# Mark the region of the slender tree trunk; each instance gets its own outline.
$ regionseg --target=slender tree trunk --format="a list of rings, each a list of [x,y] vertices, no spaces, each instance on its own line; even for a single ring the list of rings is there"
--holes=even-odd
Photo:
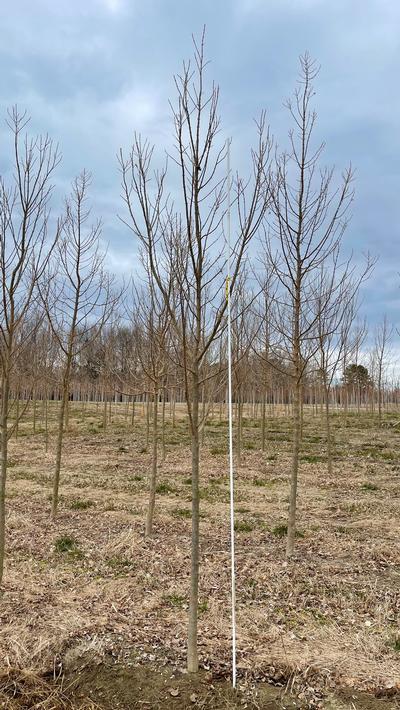
[[[10,388],[10,382],[7,361],[5,367],[5,374],[3,372],[1,392],[2,396],[1,403],[0,423],[1,453],[0,480],[0,585],[3,578],[5,550],[5,504],[6,484],[8,453],[8,432],[7,428],[8,418],[8,412]]]
[[[266,444],[266,395],[265,390],[262,394],[261,418],[261,439],[262,451],[265,452]]]
[[[69,430],[69,422],[70,410],[69,395],[69,391],[68,391],[64,409],[64,427],[66,432],[70,431]]]
[[[192,522],[191,545],[191,569],[189,615],[188,632],[187,667],[189,672],[198,672],[198,664],[197,634],[198,618],[198,597],[199,575],[199,375],[197,361],[193,367],[192,380],[192,419],[191,438],[192,460]]]
[[[172,428],[175,429],[176,425],[176,393],[175,389],[173,389],[172,394],[173,399],[172,404]]]
[[[44,411],[45,418],[44,422],[45,434],[45,448],[46,454],[48,451],[48,395],[47,386],[44,393],[45,399],[45,413]]]
[[[59,486],[61,465],[64,428],[64,422],[69,391],[69,384],[68,371],[64,377],[61,402],[60,405],[58,427],[56,449],[56,461],[53,480],[53,490],[51,516],[54,521],[55,520],[57,513],[59,498]]]
[[[43,390],[42,390],[40,394],[41,407],[40,422],[40,423],[42,430],[44,429],[45,421],[45,398]]]
[[[293,397],[293,440],[292,465],[290,486],[289,505],[288,530],[287,537],[286,557],[292,557],[294,550],[296,527],[297,489],[299,461],[301,425],[300,387],[298,381],[295,382]]]
[[[327,455],[327,467],[328,477],[331,482],[333,475],[332,448],[332,436],[330,414],[330,390],[328,385],[325,381],[324,387],[325,395],[325,421],[326,433]]]
[[[378,381],[378,417],[379,427],[383,426],[382,425],[382,369],[381,364],[379,364]]]
[[[107,425],[107,397],[105,391],[103,397],[104,397],[103,402],[103,431],[106,431]]]
[[[346,383],[344,386],[343,392],[344,412],[344,416],[343,423],[345,428],[347,427],[348,407],[348,387]]]
[[[150,433],[150,399],[148,394],[146,394],[146,449],[147,449],[149,445]]]
[[[302,440],[303,436],[304,415],[304,389],[303,384],[301,384],[300,391],[300,440]]]
[[[155,498],[157,478],[158,450],[158,389],[155,385],[154,390],[153,422],[153,437],[152,460],[152,467],[149,484],[149,501],[146,520],[145,531],[145,537],[151,537],[153,529],[153,525],[155,502]]]
[[[33,395],[33,432],[35,435],[36,431],[36,405],[37,397],[36,388],[34,388]]]
[[[19,424],[20,398],[20,393],[21,392],[17,391],[16,396],[17,396],[16,409],[16,413],[15,432],[15,438],[18,439],[19,433]]]
[[[237,444],[236,448],[237,456],[237,464],[240,468],[241,462],[242,435],[243,413],[243,408],[241,388],[239,386],[238,392],[237,415]]]
[[[204,445],[205,435],[205,413],[206,409],[205,394],[205,388],[203,384],[202,391],[202,419],[204,423],[202,428],[201,437],[201,442],[202,446]]]
[[[162,457],[162,463],[164,463],[166,458],[165,432],[166,408],[166,389],[164,388],[162,392],[162,430],[161,435]]]
[[[293,361],[294,369],[294,381],[292,410],[293,412],[293,439],[292,466],[290,487],[289,502],[288,530],[287,535],[286,558],[293,556],[296,530],[297,487],[298,480],[299,458],[302,422],[301,421],[302,369],[300,345],[300,315],[301,293],[301,280],[298,272],[296,282],[296,297],[294,307]]]

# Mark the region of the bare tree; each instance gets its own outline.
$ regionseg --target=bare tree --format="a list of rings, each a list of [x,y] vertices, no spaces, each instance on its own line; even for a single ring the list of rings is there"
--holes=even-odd
[[[66,201],[65,217],[62,221],[61,234],[54,251],[54,261],[52,271],[42,289],[43,301],[51,328],[60,350],[61,360],[61,379],[62,383],[56,447],[56,458],[53,481],[52,510],[52,519],[56,518],[59,496],[59,485],[66,409],[68,405],[70,380],[74,360],[89,341],[95,340],[111,314],[115,301],[111,289],[112,281],[104,266],[105,253],[100,248],[101,223],[97,221],[94,225],[86,226],[91,212],[87,204],[87,193],[90,183],[90,176],[85,171],[73,181],[71,196]]]
[[[236,466],[241,467],[243,428],[243,408],[248,399],[246,388],[250,380],[249,356],[257,333],[257,322],[250,308],[255,296],[246,287],[246,274],[243,273],[237,285],[232,307],[233,314],[232,321],[232,361],[234,392],[234,397],[236,401]]]
[[[218,89],[214,84],[209,91],[205,87],[204,33],[199,45],[195,43],[194,65],[184,64],[182,73],[175,78],[177,101],[173,109],[176,149],[173,159],[177,167],[181,187],[178,207],[182,207],[182,216],[174,216],[164,193],[166,168],[152,176],[152,148],[137,136],[127,160],[120,156],[124,200],[129,212],[129,225],[135,236],[139,238],[147,255],[149,267],[170,312],[171,325],[182,356],[182,366],[190,426],[192,459],[192,512],[191,567],[187,662],[190,673],[198,671],[197,627],[199,583],[199,525],[200,433],[204,423],[200,406],[202,386],[210,375],[207,365],[207,357],[225,325],[226,301],[224,283],[225,260],[222,233],[226,197],[225,144],[218,146],[217,139],[220,123],[218,115]],[[263,115],[258,125],[258,145],[252,155],[253,169],[252,181],[243,182],[237,175],[233,183],[236,211],[237,232],[232,251],[232,273],[230,289],[234,288],[249,243],[264,218],[269,196],[269,159],[270,143]],[[165,284],[173,274],[177,308],[172,307]]]
[[[257,336],[254,341],[253,352],[259,362],[260,368],[259,378],[262,385],[261,390],[261,449],[265,452],[267,435],[266,414],[266,408],[268,393],[271,389],[273,377],[273,360],[271,356],[276,348],[273,311],[276,295],[276,278],[270,266],[268,256],[264,254],[260,259],[261,272],[255,269],[254,274],[260,290],[255,303],[255,316],[258,323]]]
[[[23,135],[29,120],[25,113],[19,113],[16,107],[9,112],[7,123],[13,138],[13,163],[14,171],[12,181],[8,186],[4,178],[0,176],[0,271],[1,275],[0,324],[1,402],[0,425],[1,447],[0,500],[0,583],[3,576],[5,536],[5,506],[8,441],[15,427],[15,422],[10,426],[10,386],[12,374],[16,367],[25,342],[32,336],[32,331],[38,327],[40,320],[35,314],[38,300],[38,283],[46,266],[52,245],[47,242],[49,223],[49,212],[52,190],[51,177],[60,160],[59,152],[48,136],[32,138]]]
[[[346,384],[347,393],[351,387],[350,396],[351,394],[350,404],[355,404],[357,408],[357,413],[360,413],[362,399],[369,382],[369,377],[368,370],[361,365],[360,360],[362,349],[368,334],[368,327],[366,319],[362,319],[357,319],[351,333],[351,339],[349,343],[349,352],[344,363],[344,380]],[[354,368],[355,368],[356,377],[348,378],[348,370]],[[349,356],[353,362],[347,366]],[[365,377],[361,376],[361,371],[364,371]]]
[[[382,426],[382,406],[383,384],[383,379],[384,371],[387,366],[388,347],[393,334],[393,327],[388,322],[387,316],[385,315],[381,323],[377,326],[375,334],[374,355],[374,359],[376,363],[377,377],[378,403],[378,412],[379,426]]]
[[[322,386],[327,446],[327,460],[328,476],[331,481],[333,473],[332,452],[332,438],[330,416],[330,399],[333,382],[346,355],[348,346],[351,341],[351,330],[358,311],[357,297],[360,285],[370,275],[374,262],[369,256],[362,271],[358,275],[350,259],[345,264],[340,264],[339,259],[340,251],[338,247],[329,263],[329,271],[323,264],[315,281],[314,301],[316,312],[316,334],[318,349],[317,357],[318,363],[318,370]]]
[[[323,148],[323,144],[314,149],[312,143],[316,115],[310,106],[314,91],[312,83],[318,72],[313,62],[307,54],[300,58],[300,80],[293,99],[286,103],[294,125],[289,134],[290,150],[276,158],[276,177],[273,184],[272,197],[272,213],[266,247],[268,261],[280,285],[275,301],[276,327],[284,344],[291,369],[293,388],[293,443],[286,555],[290,558],[294,550],[298,476],[302,418],[302,393],[304,374],[308,363],[315,353],[315,317],[313,283],[317,272],[334,254],[346,226],[346,212],[352,198],[352,173],[350,168],[343,173],[341,186],[334,188],[333,181],[334,174],[332,169],[320,169],[319,161]]]
[[[147,276],[147,288],[143,288],[137,291],[133,307],[133,321],[136,334],[136,351],[142,370],[152,387],[153,405],[152,440],[152,466],[149,478],[149,499],[146,518],[145,531],[145,537],[151,537],[153,530],[158,460],[158,441],[159,437],[158,424],[158,407],[160,395],[163,391],[164,381],[168,373],[168,342],[170,322],[169,311],[154,281],[150,272]],[[169,295],[172,302],[172,288]]]

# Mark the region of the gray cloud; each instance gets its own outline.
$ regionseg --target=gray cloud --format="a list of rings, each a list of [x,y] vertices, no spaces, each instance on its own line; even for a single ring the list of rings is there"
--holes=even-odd
[[[325,161],[341,170],[351,160],[356,170],[356,199],[346,241],[356,254],[369,250],[381,256],[374,275],[364,292],[365,308],[377,319],[385,311],[395,321],[399,304],[397,257],[400,232],[397,208],[399,190],[400,134],[398,129],[400,94],[396,89],[400,64],[400,4],[395,0],[336,0],[230,0],[193,2],[150,0],[143,4],[135,0],[35,1],[22,0],[5,4],[0,22],[2,79],[0,90],[0,113],[15,102],[30,111],[33,131],[48,131],[60,144],[64,157],[58,176],[58,192],[66,192],[71,177],[84,167],[92,171],[94,208],[104,216],[104,236],[110,243],[110,265],[118,271],[130,270],[137,248],[116,215],[122,208],[119,198],[119,179],[115,156],[120,146],[128,146],[134,129],[142,131],[160,146],[160,158],[165,146],[171,146],[171,122],[168,98],[174,95],[172,75],[179,70],[182,59],[191,55],[191,32],[198,34],[204,22],[207,26],[207,47],[211,62],[209,73],[221,86],[222,135],[234,135],[233,158],[242,166],[254,133],[252,118],[266,107],[274,133],[282,145],[286,140],[288,121],[282,102],[295,86],[298,55],[306,49],[321,63],[321,72],[316,83],[317,138],[326,140]],[[0,129],[0,171],[7,171],[7,135],[3,124]]]

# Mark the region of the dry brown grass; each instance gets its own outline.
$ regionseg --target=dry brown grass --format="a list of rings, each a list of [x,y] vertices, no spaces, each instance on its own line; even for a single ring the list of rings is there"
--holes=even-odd
[[[6,710],[74,710],[76,706],[69,693],[70,688],[64,686],[63,679],[55,674],[51,677],[23,668],[15,667],[7,664],[0,671],[0,707]],[[99,706],[89,698],[82,698],[79,710],[102,710]]]
[[[49,497],[53,455],[44,453],[42,435],[29,436],[29,421],[23,439],[11,442],[11,467],[9,473],[7,564],[0,609],[0,658],[4,658],[0,688],[9,697],[11,684],[30,689],[29,679],[50,671],[61,673],[67,651],[81,643],[94,645],[95,653],[123,658],[134,656],[138,663],[158,660],[184,664],[190,544],[190,520],[184,516],[190,507],[190,454],[183,422],[167,433],[167,458],[158,475],[169,489],[158,496],[154,540],[144,541],[143,532],[149,454],[143,453],[144,425],[140,421],[132,434],[122,415],[105,434],[95,429],[102,416],[94,412],[84,422],[72,418],[62,470],[60,514],[56,523],[51,523]],[[284,560],[285,541],[273,532],[286,518],[290,438],[288,421],[283,417],[270,422],[270,442],[266,453],[245,447],[236,487],[236,517],[244,530],[237,533],[238,664],[240,676],[284,682],[295,676],[326,690],[337,685],[372,691],[400,684],[399,653],[394,644],[399,634],[400,588],[400,551],[398,543],[398,522],[400,514],[400,454],[397,462],[399,432],[388,428],[378,431],[364,416],[359,427],[354,416],[345,430],[339,418],[335,423],[336,450],[335,480],[328,480],[323,461],[323,433],[317,419],[307,418],[299,494],[299,530],[305,535],[298,539],[296,559],[288,565]],[[202,665],[218,674],[230,673],[228,489],[224,451],[225,430],[214,421],[208,429],[202,464],[201,576],[200,651]],[[64,535],[76,539],[76,547],[69,552],[56,552],[55,541]],[[258,446],[259,428],[247,426],[244,439],[249,446]],[[43,705],[21,706],[53,708],[50,694]]]

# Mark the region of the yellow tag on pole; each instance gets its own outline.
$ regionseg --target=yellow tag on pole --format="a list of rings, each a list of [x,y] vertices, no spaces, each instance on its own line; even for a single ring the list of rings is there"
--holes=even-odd
[[[228,301],[230,286],[230,279],[229,275],[226,279],[226,298]]]

